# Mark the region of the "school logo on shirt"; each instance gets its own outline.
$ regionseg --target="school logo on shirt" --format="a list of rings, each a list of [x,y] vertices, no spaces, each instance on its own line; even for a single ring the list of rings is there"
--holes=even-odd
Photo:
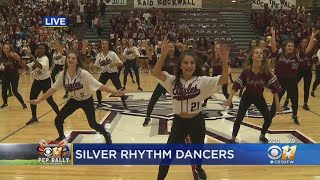
[[[173,89],[173,95],[174,93],[173,99],[179,100],[178,101],[191,99],[197,97],[200,93],[200,89],[197,88],[197,86],[196,84],[193,88],[192,85],[193,84],[188,84],[190,85],[186,88],[179,88],[175,86]]]
[[[67,91],[70,92],[84,88],[83,87],[83,86],[80,82],[76,82],[71,84],[66,84],[65,86]]]
[[[111,63],[111,62],[110,58],[107,58],[105,59],[101,61],[100,61],[99,65],[100,63],[100,66],[105,66]]]

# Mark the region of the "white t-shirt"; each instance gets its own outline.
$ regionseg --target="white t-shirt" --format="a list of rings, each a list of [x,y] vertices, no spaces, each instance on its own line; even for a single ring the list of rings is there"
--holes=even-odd
[[[79,68],[76,75],[72,80],[68,73],[69,72],[66,72],[65,81],[65,85],[63,83],[64,73],[60,73],[56,81],[52,86],[53,89],[57,90],[65,86],[70,98],[80,101],[86,100],[91,97],[93,92],[97,91],[103,85],[99,81],[94,78],[89,72],[83,69]]]
[[[183,88],[179,89],[174,87],[175,76],[171,75],[164,71],[167,77],[165,82],[158,80],[159,82],[167,91],[172,97],[173,111],[175,114],[179,114],[183,112],[190,114],[198,114],[202,109],[202,102],[208,97],[213,94],[217,92],[221,89],[221,85],[218,85],[219,80],[221,75],[215,77],[201,76],[198,77],[196,76],[186,82],[181,78],[180,80]]]
[[[61,55],[61,53],[59,52],[57,53],[56,51],[53,55],[53,61],[55,65],[64,65],[65,64],[66,56],[65,55]]]
[[[50,76],[49,65],[49,61],[48,57],[44,55],[40,58],[37,58],[37,59],[42,66],[42,69],[36,67],[34,62],[28,63],[27,65],[34,76],[36,80],[44,80],[49,78]]]
[[[136,59],[134,55],[133,54],[132,50],[133,51],[139,56],[140,56],[140,54],[138,48],[134,46],[135,47],[129,48],[128,47],[124,49],[123,56],[126,57],[127,60],[132,60]],[[129,51],[130,51],[132,52],[126,53]]]
[[[110,50],[106,56],[104,56],[104,54],[102,52],[97,55],[96,58],[95,65],[102,69],[102,73],[109,72],[107,73],[111,73],[118,72],[117,66],[110,67],[110,64],[113,63],[117,62],[118,63],[122,63],[122,62],[115,52],[111,51]]]

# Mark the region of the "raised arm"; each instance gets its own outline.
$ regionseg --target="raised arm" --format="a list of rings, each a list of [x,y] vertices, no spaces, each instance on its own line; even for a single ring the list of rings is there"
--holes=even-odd
[[[168,39],[166,38],[165,37],[162,43],[161,53],[160,57],[155,66],[152,73],[153,75],[154,76],[164,82],[165,81],[166,81],[167,76],[162,72],[162,68],[165,62],[165,60],[168,54]]]
[[[276,53],[277,52],[276,41],[276,32],[273,26],[271,29],[272,38],[271,43],[271,47],[272,53]]]
[[[319,30],[314,31],[314,30],[313,28],[312,34],[310,38],[310,39],[309,43],[305,52],[305,54],[307,54],[311,52],[313,48],[316,43],[316,39],[315,38],[316,36],[319,32]]]
[[[225,44],[221,44],[220,51],[221,51],[220,54],[222,66],[222,73],[219,80],[218,85],[223,85],[228,83],[229,69],[229,64],[228,66],[229,58],[229,54],[230,48]]]

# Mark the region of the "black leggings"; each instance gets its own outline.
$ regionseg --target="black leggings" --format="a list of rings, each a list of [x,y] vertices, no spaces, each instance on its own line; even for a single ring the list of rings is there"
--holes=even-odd
[[[60,137],[64,137],[64,132],[63,125],[66,118],[78,109],[81,108],[85,113],[89,124],[91,128],[99,132],[106,138],[110,136],[110,134],[106,132],[106,131],[102,125],[97,123],[96,121],[94,105],[94,102],[92,97],[91,96],[88,100],[78,101],[74,99],[70,98],[60,111],[55,119],[55,125]]]
[[[160,86],[159,82],[154,90],[150,100],[148,104],[147,112],[146,117],[150,117],[151,114],[156,103],[162,95],[166,93],[167,92],[165,88],[161,85]]]
[[[320,83],[320,65],[316,66],[316,77],[312,87],[312,91],[314,92]]]
[[[139,88],[140,86],[140,79],[139,75],[138,68],[136,61],[137,60],[127,60],[124,64],[125,68],[124,66],[124,87],[126,86],[128,73],[131,71],[131,67],[132,68],[135,74],[136,78],[136,81]]]
[[[52,68],[51,78],[53,83],[55,83],[55,79],[57,74],[62,71],[63,71],[63,65],[55,65],[53,69]]]
[[[196,117],[190,119],[186,119],[182,118],[177,115],[174,115],[173,123],[172,125],[171,132],[168,139],[167,144],[185,144],[185,138],[189,135],[191,139],[192,144],[204,144],[205,132],[206,134],[205,121],[203,116],[200,112]],[[157,180],[164,180],[169,170],[169,165],[160,165],[159,168],[158,176]],[[169,164],[171,163],[173,159],[165,160],[165,161],[169,161],[164,163]],[[197,167],[201,167],[200,163]]]
[[[240,101],[239,107],[237,115],[233,128],[232,136],[235,137],[237,136],[240,128],[240,126],[244,118],[247,111],[253,103],[263,116],[264,120],[264,121],[261,132],[262,135],[265,135],[267,131],[271,124],[271,119],[269,110],[266,102],[264,97],[262,96],[255,96],[251,94],[250,94],[246,91],[244,91],[243,95]]]
[[[310,91],[311,82],[312,78],[312,71],[311,69],[307,70],[299,69],[297,79],[298,84],[303,77],[304,85],[304,104],[307,104],[308,102]],[[286,101],[290,100],[289,99],[288,94],[286,97]]]
[[[117,72],[111,73],[106,72],[101,74],[99,80],[102,84],[106,84],[107,83],[110,78],[112,82],[116,89],[118,90],[122,88],[120,80]],[[99,90],[97,90],[96,93],[98,101],[98,104],[101,104],[102,98],[101,91]],[[122,96],[121,97],[122,102],[124,102],[126,97]]]
[[[51,78],[48,78],[44,80],[34,80],[33,84],[32,85],[30,93],[30,99],[37,99],[41,91],[43,92],[43,94],[51,88]],[[57,115],[59,111],[59,109],[57,105],[54,101],[52,96],[51,96],[45,100],[48,102],[48,103],[52,108],[55,112]],[[31,105],[32,116],[33,118],[37,118],[37,112],[36,114],[37,106],[35,105]]]
[[[19,73],[17,72],[4,72],[2,82],[2,94],[3,102],[4,104],[8,104],[7,99],[8,101],[8,96],[7,92],[11,84],[12,92],[14,95],[23,106],[25,104],[23,99],[21,95],[20,95],[18,91],[19,79]]]
[[[290,99],[292,103],[293,116],[297,116],[298,106],[298,86],[297,79],[295,78],[278,78],[278,80],[280,84],[282,89],[281,90],[278,94],[279,98],[279,101],[281,101],[281,99],[285,92],[287,92],[288,96]],[[270,110],[270,114],[272,118],[274,117],[276,112],[274,98],[273,101],[272,106]]]

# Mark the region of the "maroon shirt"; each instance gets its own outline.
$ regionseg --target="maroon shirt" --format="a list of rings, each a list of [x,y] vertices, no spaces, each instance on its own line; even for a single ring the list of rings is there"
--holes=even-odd
[[[299,63],[298,65],[299,67],[297,68],[305,70],[310,70],[312,67],[312,63],[317,64],[319,60],[317,55],[316,52],[314,52],[312,51],[307,54],[305,54],[305,53],[301,51],[297,53],[298,58],[299,56],[298,63]]]
[[[217,76],[222,74],[222,66],[220,58],[216,59],[218,60],[213,60],[212,56],[211,55],[208,59],[208,62],[207,62],[210,67],[211,67],[213,71],[212,76]],[[230,66],[230,62],[228,62],[229,67]]]
[[[272,56],[275,61],[275,74],[277,77],[278,78],[283,78],[287,79],[296,78],[298,70],[298,58],[295,53],[295,55],[291,57],[287,57],[283,52],[279,53],[279,51],[275,53],[272,53]]]
[[[252,72],[252,71],[248,69],[244,69],[240,75],[239,78],[234,81],[232,89],[236,91],[245,87],[246,87],[246,91],[250,94],[254,96],[263,96],[264,88],[265,87],[266,87],[271,90],[273,94],[278,93],[281,89],[280,83],[278,82],[277,78],[270,73],[268,74],[258,73],[257,75]]]
[[[0,61],[4,66],[5,67],[4,72],[10,72],[17,73],[18,75],[18,70],[19,66],[17,61],[13,58],[12,57],[6,58],[3,57]]]
[[[162,71],[165,71],[172,75],[175,75],[175,70],[177,59],[178,58],[174,57],[171,59],[168,55],[167,58],[166,58],[164,66],[163,65]]]

